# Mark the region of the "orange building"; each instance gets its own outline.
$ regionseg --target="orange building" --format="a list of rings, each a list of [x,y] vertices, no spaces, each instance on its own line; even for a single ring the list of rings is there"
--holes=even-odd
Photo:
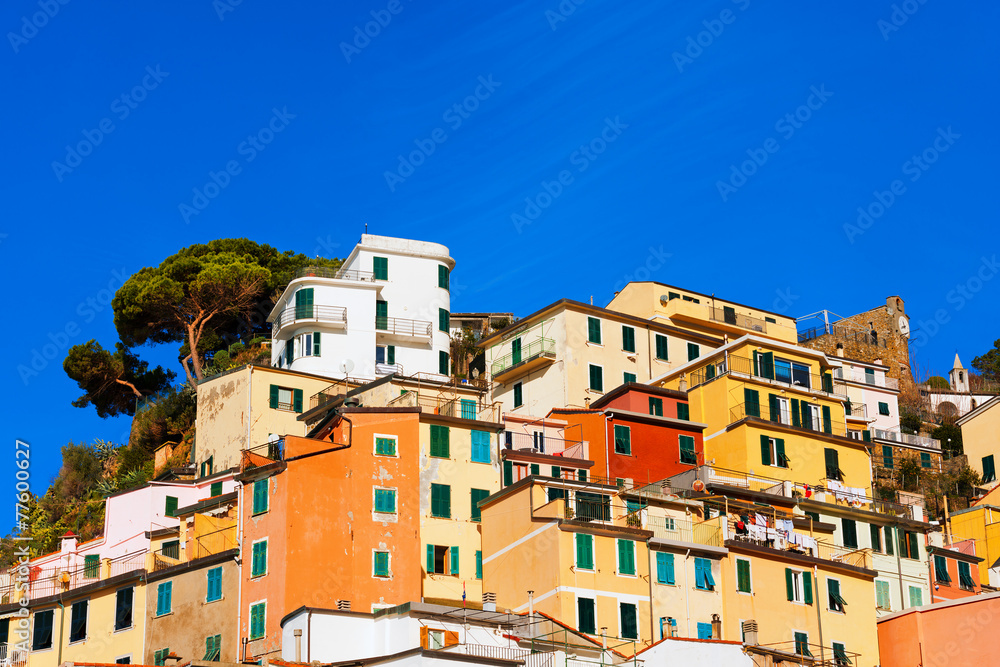
[[[963,598],[980,594],[982,590],[980,583],[979,566],[983,559],[975,556],[975,543],[971,539],[954,544],[950,547],[929,546],[928,549],[932,572],[933,602]]]
[[[1000,593],[990,593],[908,609],[881,617],[877,622],[881,667],[966,667],[970,665],[997,665],[997,652],[995,635],[996,619],[1000,617]]]

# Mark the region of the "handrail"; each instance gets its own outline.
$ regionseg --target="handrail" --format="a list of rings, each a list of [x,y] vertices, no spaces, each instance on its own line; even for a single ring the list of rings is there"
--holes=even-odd
[[[294,322],[306,320],[316,322],[327,322],[347,326],[347,307],[319,305],[288,305],[275,319],[272,325],[272,339],[285,326]]]
[[[723,308],[713,306],[709,306],[709,319],[712,321],[734,325],[750,331],[765,333],[767,324],[765,320],[747,315],[739,314],[732,310],[728,311]]]
[[[842,437],[847,437],[846,423],[836,419],[824,420],[821,412],[818,420],[812,422],[810,427],[799,414],[798,424],[796,424],[791,410],[780,410],[777,419],[773,419],[768,404],[752,404],[740,403],[733,406],[730,410],[730,425],[746,418],[754,418],[773,423],[781,424],[787,427],[800,430],[820,433]]]
[[[827,375],[825,381],[823,375],[812,373],[794,373],[788,377],[782,377],[778,368],[766,368],[759,361],[756,365],[751,358],[729,354],[728,363],[710,364],[692,372],[690,376],[690,384],[692,388],[728,373],[732,376],[745,376],[762,379],[768,382],[813,392],[823,393],[841,400],[849,398],[845,390],[832,385],[833,375]],[[765,375],[769,370],[771,375]]]
[[[407,336],[431,337],[432,323],[428,321],[399,318],[377,315],[375,323],[376,333],[382,333]]]
[[[923,436],[908,434],[876,428],[871,428],[872,438],[927,447],[940,450],[941,448],[941,442],[933,438]]]
[[[889,377],[884,375],[870,375],[863,372],[860,373],[856,371],[845,373],[845,369],[841,367],[833,369],[834,379],[845,381],[850,381],[877,387],[882,387],[892,389],[899,389],[899,379]]]
[[[296,279],[306,277],[317,277],[348,280],[352,280],[364,282],[375,282],[374,272],[341,269],[334,269],[326,267],[304,267],[297,270],[294,275]]]
[[[495,376],[521,364],[531,361],[540,357],[555,354],[555,340],[547,338],[539,337],[526,344],[517,353],[513,351],[495,360],[491,365],[491,374]]]

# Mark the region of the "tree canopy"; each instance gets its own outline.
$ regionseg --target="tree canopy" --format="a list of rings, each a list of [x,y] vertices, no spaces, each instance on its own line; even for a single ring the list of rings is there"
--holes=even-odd
[[[1000,338],[994,342],[994,347],[982,355],[975,357],[971,363],[973,368],[988,382],[996,383],[1000,382]]]
[[[102,418],[123,414],[134,415],[137,398],[157,393],[168,387],[176,374],[159,366],[149,371],[147,362],[142,361],[121,343],[117,343],[115,351],[106,350],[93,338],[86,343],[71,347],[62,367],[71,379],[75,380],[84,394],[73,402],[73,406],[82,408],[92,404]]]

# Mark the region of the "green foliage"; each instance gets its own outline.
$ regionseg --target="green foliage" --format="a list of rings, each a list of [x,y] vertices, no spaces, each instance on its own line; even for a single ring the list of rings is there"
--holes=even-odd
[[[912,412],[901,410],[899,420],[902,433],[911,434],[918,434],[922,426],[922,418],[920,414]]]
[[[139,411],[134,418],[130,438],[130,448],[135,448],[149,461],[158,447],[167,442],[179,442],[194,429],[196,418],[196,393],[191,389],[186,387],[180,390],[173,389],[159,397],[156,402]],[[129,459],[130,470],[135,468]]]
[[[942,450],[946,452],[950,452],[951,457],[961,455],[964,451],[961,428],[957,425],[952,423],[950,424],[943,424],[934,429],[931,433],[931,437],[940,441],[942,446]]]
[[[948,380],[940,376],[930,376],[925,383],[930,389],[941,389],[946,390],[950,389],[950,384]]]
[[[62,366],[68,376],[76,382],[84,394],[73,402],[73,406],[83,408],[92,404],[102,418],[123,414],[134,415],[137,398],[160,391],[169,385],[176,374],[159,366],[150,371],[147,362],[142,361],[122,344],[117,342],[115,351],[105,350],[96,340],[92,339],[86,343],[72,346]]]
[[[896,465],[902,480],[902,488],[907,491],[915,491],[919,485],[921,477],[924,475],[925,470],[921,465],[919,457],[907,456],[899,459]]]
[[[975,357],[971,363],[972,367],[986,380],[995,383],[1000,381],[1000,338],[994,342],[994,347],[982,355]]]

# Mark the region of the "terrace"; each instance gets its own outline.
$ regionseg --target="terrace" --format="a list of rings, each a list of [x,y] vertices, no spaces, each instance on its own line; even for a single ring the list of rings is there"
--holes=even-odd
[[[517,375],[523,374],[554,362],[555,358],[555,341],[548,338],[538,337],[523,345],[520,338],[515,338],[511,344],[511,352],[493,361],[491,365],[491,374],[495,380],[503,382]]]
[[[391,317],[376,314],[375,325],[376,334],[380,336],[404,338],[430,339],[432,334],[432,323],[428,321]]]
[[[283,309],[274,319],[272,325],[272,338],[276,338],[278,334],[282,329],[294,324],[305,323],[313,324],[322,323],[333,328],[346,329],[347,325],[347,307],[316,305],[309,304],[305,305],[298,305],[290,305]]]
[[[833,385],[833,375],[829,373],[821,374],[811,373],[805,365],[772,358],[766,354],[754,359],[730,354],[728,359],[716,364],[710,364],[690,374],[689,383],[691,388],[695,387],[727,374],[735,378],[760,380],[779,388],[788,388],[825,394],[838,400],[847,400],[846,390]]]
[[[374,272],[370,272],[353,270],[346,270],[342,268],[336,269],[325,267],[303,267],[295,272],[295,279],[307,277],[316,277],[364,282],[375,282]]]
[[[910,445],[941,451],[941,441],[929,437],[902,433],[898,431],[891,431],[872,427],[871,432],[874,439]]]
[[[469,398],[416,391],[406,391],[387,403],[385,407],[420,407],[422,411],[445,416],[463,419],[496,423],[500,421],[501,403],[484,403],[474,398]]]
[[[854,370],[845,369],[841,367],[833,369],[833,376],[835,380],[847,381],[895,390],[899,389],[899,383],[898,379],[885,376],[884,374],[878,375],[871,373],[867,373],[862,370],[852,369]]]

